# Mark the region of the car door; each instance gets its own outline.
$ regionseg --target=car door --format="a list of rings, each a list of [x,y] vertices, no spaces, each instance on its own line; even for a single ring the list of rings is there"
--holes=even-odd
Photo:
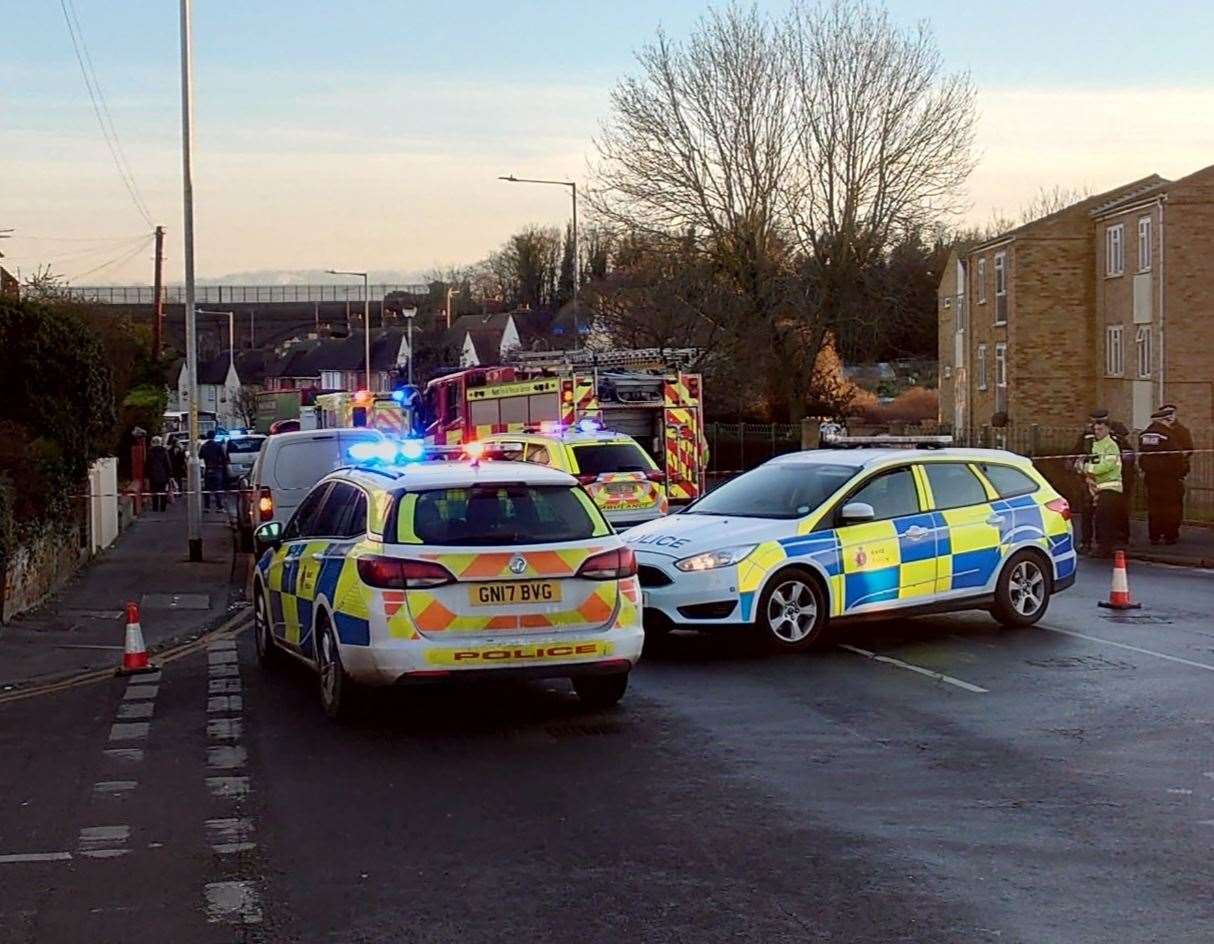
[[[838,524],[836,531],[840,546],[844,597],[842,613],[860,610],[895,608],[912,604],[915,598],[932,594],[936,581],[935,546],[932,521],[912,467],[908,464],[880,472],[860,485],[842,504],[863,503],[873,507],[874,520],[853,524]]]
[[[275,636],[285,641],[289,626],[298,626],[296,595],[300,555],[304,552],[308,539],[331,485],[325,482],[312,489],[298,506],[284,530],[282,543],[273,553],[265,576],[271,614],[271,625]]]
[[[294,614],[287,610],[284,638],[302,654],[311,658],[313,651],[314,608],[317,597],[323,593],[333,605],[333,586],[347,555],[351,543],[347,537],[350,520],[356,513],[361,520],[359,533],[366,533],[366,498],[361,489],[348,482],[334,481],[317,514],[307,525],[298,559],[295,586]]]
[[[921,467],[929,492],[936,538],[936,592],[940,594],[965,595],[985,588],[998,570],[1002,557],[1001,540],[1002,516],[992,508],[986,487],[969,463],[961,461],[924,462]]]

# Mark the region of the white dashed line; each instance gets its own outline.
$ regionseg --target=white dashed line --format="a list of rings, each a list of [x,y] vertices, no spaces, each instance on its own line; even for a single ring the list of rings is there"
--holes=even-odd
[[[242,697],[239,695],[221,695],[208,698],[207,706],[207,713],[218,713],[233,712],[238,713],[242,711]]]
[[[131,780],[121,780],[119,781],[107,781],[99,782],[94,785],[94,792],[104,794],[118,794],[131,791],[137,786],[137,781]]]
[[[243,767],[247,760],[246,750],[241,746],[235,745],[233,746],[216,746],[208,748],[208,766],[215,769],[231,769]]]
[[[233,798],[246,796],[250,791],[250,782],[248,777],[241,776],[224,777],[220,776],[206,777],[207,786],[213,796],[224,798]]]
[[[1180,788],[1168,788],[1166,793],[1174,795],[1192,795],[1194,791],[1192,789]]]
[[[124,701],[139,701],[155,699],[158,693],[159,685],[129,685],[124,695]]]
[[[238,659],[237,651],[233,650],[208,651],[208,665],[214,666],[237,663]]]
[[[158,684],[161,677],[161,670],[131,676],[128,686],[149,686]]]
[[[74,856],[69,852],[52,852],[50,853],[33,853],[0,855],[0,864],[15,863],[33,863],[71,860]]]
[[[82,855],[93,858],[111,858],[125,854],[128,850],[119,847],[124,845],[129,837],[130,827],[126,825],[85,827],[80,830],[79,849]]]
[[[258,894],[252,882],[242,881],[226,881],[207,884],[204,889],[205,909],[208,921],[212,923],[255,924],[262,922],[262,914]]]
[[[224,678],[210,678],[208,685],[208,694],[215,695],[241,692],[241,682],[238,674],[236,677]]]
[[[250,841],[253,830],[253,822],[246,818],[220,818],[206,821],[205,825],[207,829],[212,849],[219,854],[229,854],[256,849],[256,844]]]
[[[878,662],[902,668],[950,685],[975,693],[988,693],[987,689],[944,674],[902,661],[898,659],[881,655],[871,651],[847,644],[839,644],[838,648],[847,650]]]
[[[207,646],[208,652],[227,651],[234,651],[238,648],[234,639],[224,639],[212,643]]]
[[[147,737],[150,727],[148,722],[133,722],[131,723],[116,723],[112,725],[109,738],[110,742],[142,739]]]
[[[121,760],[131,762],[142,762],[144,753],[142,749],[134,748],[112,748],[104,750],[104,755],[112,759]]]
[[[214,664],[209,667],[209,674],[211,679],[215,679],[234,678],[239,679],[239,666],[233,663],[227,663],[223,664]]]
[[[141,718],[152,718],[154,710],[154,703],[150,701],[140,702],[122,703],[118,704],[117,717],[122,720],[127,720]]]
[[[1040,628],[1048,631],[1104,644],[1126,650],[1199,669],[1214,672],[1214,665],[1194,661],[1127,644],[1068,630],[1060,629],[1048,626],[1041,626]]]
[[[207,724],[207,736],[213,740],[238,740],[242,733],[242,721],[238,718],[221,718],[219,719],[208,719]]]

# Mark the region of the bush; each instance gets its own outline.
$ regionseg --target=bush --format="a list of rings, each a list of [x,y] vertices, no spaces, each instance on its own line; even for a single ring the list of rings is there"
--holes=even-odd
[[[913,387],[905,391],[890,402],[882,404],[870,395],[871,401],[852,411],[870,423],[886,423],[899,422],[913,424],[929,421],[934,421],[938,418],[939,400],[938,391],[920,387]]]

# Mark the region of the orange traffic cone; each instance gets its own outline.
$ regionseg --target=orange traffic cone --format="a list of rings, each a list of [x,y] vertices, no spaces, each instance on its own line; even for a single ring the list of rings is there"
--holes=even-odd
[[[1100,601],[1098,605],[1105,608],[1117,610],[1127,610],[1141,608],[1141,604],[1133,602],[1129,590],[1125,556],[1123,551],[1119,550],[1115,552],[1110,593],[1108,601]]]
[[[156,671],[158,667],[150,663],[140,624],[138,605],[130,601],[126,607],[127,625],[126,623],[124,652],[121,666],[115,672],[119,675],[128,675],[146,673]]]

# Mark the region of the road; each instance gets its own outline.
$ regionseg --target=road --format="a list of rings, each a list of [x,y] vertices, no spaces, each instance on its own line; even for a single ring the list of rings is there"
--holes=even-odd
[[[979,614],[865,625],[850,632],[846,648],[811,657],[761,658],[735,637],[675,636],[646,658],[619,710],[588,715],[560,683],[387,694],[346,728],[326,721],[306,671],[259,672],[248,632],[165,665],[159,679],[109,682],[0,706],[0,940],[7,942],[417,942],[562,941],[1133,942],[1214,940],[1210,853],[1214,824],[1214,574],[1136,566],[1131,586],[1147,606],[1129,619],[1096,609],[1107,588],[1107,570],[1085,562],[1077,588],[1057,598],[1042,627],[1007,633]]]

